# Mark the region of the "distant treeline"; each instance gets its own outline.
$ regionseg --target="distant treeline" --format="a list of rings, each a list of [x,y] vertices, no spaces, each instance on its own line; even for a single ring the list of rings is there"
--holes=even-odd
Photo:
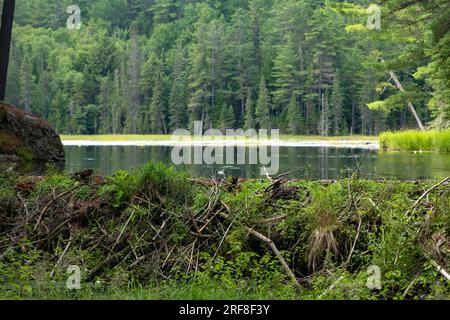
[[[330,135],[353,134],[371,134],[417,125],[407,109],[407,101],[412,101],[423,121],[445,127],[449,122],[449,66],[438,62],[448,60],[448,31],[420,17],[439,9],[440,16],[432,15],[436,21],[446,16],[442,7],[429,8],[413,1],[384,0],[380,30],[366,29],[370,1],[360,0],[351,1],[279,0],[174,1],[170,0],[77,0],[81,12],[81,30],[68,30],[67,25],[69,0],[26,0],[17,3],[12,53],[7,92],[7,101],[48,119],[59,132],[68,134],[169,133],[178,128],[190,128],[194,121],[202,120],[205,128],[279,128],[285,133]],[[402,93],[389,81],[389,70],[395,70],[407,92]],[[396,16],[417,19],[417,23],[410,27],[398,27],[409,22],[395,20]],[[435,37],[426,35],[431,27]],[[399,15],[397,8],[406,4]],[[382,57],[388,62],[380,63]]]

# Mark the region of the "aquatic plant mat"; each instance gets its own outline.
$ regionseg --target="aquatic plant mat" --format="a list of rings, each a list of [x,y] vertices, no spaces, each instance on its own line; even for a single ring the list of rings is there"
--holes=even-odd
[[[448,299],[450,295],[450,187],[449,180],[415,183],[395,181],[379,182],[359,179],[357,175],[334,182],[306,180],[292,181],[281,177],[262,180],[243,180],[231,177],[222,179],[194,179],[161,164],[150,163],[143,168],[132,172],[119,172],[111,177],[98,177],[90,169],[73,175],[50,173],[44,177],[22,177],[11,174],[0,176],[0,298],[34,299],[39,298],[74,299],[116,298],[131,299]],[[81,272],[81,286],[80,290],[69,290],[68,279],[77,267]]]

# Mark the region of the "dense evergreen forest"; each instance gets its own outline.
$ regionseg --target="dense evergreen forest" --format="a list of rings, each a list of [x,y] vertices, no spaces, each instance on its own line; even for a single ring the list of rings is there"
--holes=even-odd
[[[60,133],[72,134],[169,133],[178,128],[190,128],[194,121],[202,120],[205,127],[223,128],[279,128],[285,133],[330,135],[353,134],[377,134],[382,131],[418,127],[408,107],[411,101],[425,125],[443,128],[450,126],[450,2],[446,0],[425,1],[381,0],[381,29],[370,30],[366,25],[371,13],[367,10],[372,2],[364,0],[345,1],[295,0],[176,0],[78,0],[77,4],[81,9],[81,29],[70,30],[66,25],[72,0],[25,0],[17,3],[6,101],[48,119]],[[397,75],[406,91],[400,92],[390,77],[391,69]]]

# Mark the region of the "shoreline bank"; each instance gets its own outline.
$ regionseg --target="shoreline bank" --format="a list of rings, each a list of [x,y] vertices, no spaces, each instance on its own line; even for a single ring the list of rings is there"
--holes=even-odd
[[[289,139],[271,140],[243,139],[202,139],[200,140],[183,137],[171,139],[170,137],[166,139],[147,139],[143,138],[108,140],[109,139],[90,137],[73,139],[63,135],[61,138],[64,146],[166,146],[170,147],[183,146],[265,146],[292,147],[325,147],[348,148],[367,149],[376,150],[380,149],[379,143],[375,140],[353,140],[341,139],[337,140],[333,139],[325,140],[326,139],[302,140]]]

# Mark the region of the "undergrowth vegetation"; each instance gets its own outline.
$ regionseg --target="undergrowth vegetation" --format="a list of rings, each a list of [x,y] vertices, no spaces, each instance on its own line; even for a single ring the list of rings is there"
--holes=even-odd
[[[416,151],[427,151],[446,152],[450,152],[450,130],[434,131],[418,131],[411,130],[407,131],[382,133],[379,138],[381,148],[393,150]]]
[[[220,180],[195,180],[160,163],[150,163],[141,169],[130,172],[117,172],[114,176],[103,178],[89,172],[67,175],[50,171],[46,177],[22,177],[11,174],[0,176],[0,298],[7,299],[341,299],[449,299],[450,284],[441,271],[450,269],[450,186],[447,181],[412,183],[393,181],[380,182],[350,178],[331,183],[308,180],[292,181],[284,179],[242,180],[231,178]],[[81,274],[81,290],[69,290],[66,285],[69,266],[78,266]],[[295,282],[288,273],[293,272]]]

